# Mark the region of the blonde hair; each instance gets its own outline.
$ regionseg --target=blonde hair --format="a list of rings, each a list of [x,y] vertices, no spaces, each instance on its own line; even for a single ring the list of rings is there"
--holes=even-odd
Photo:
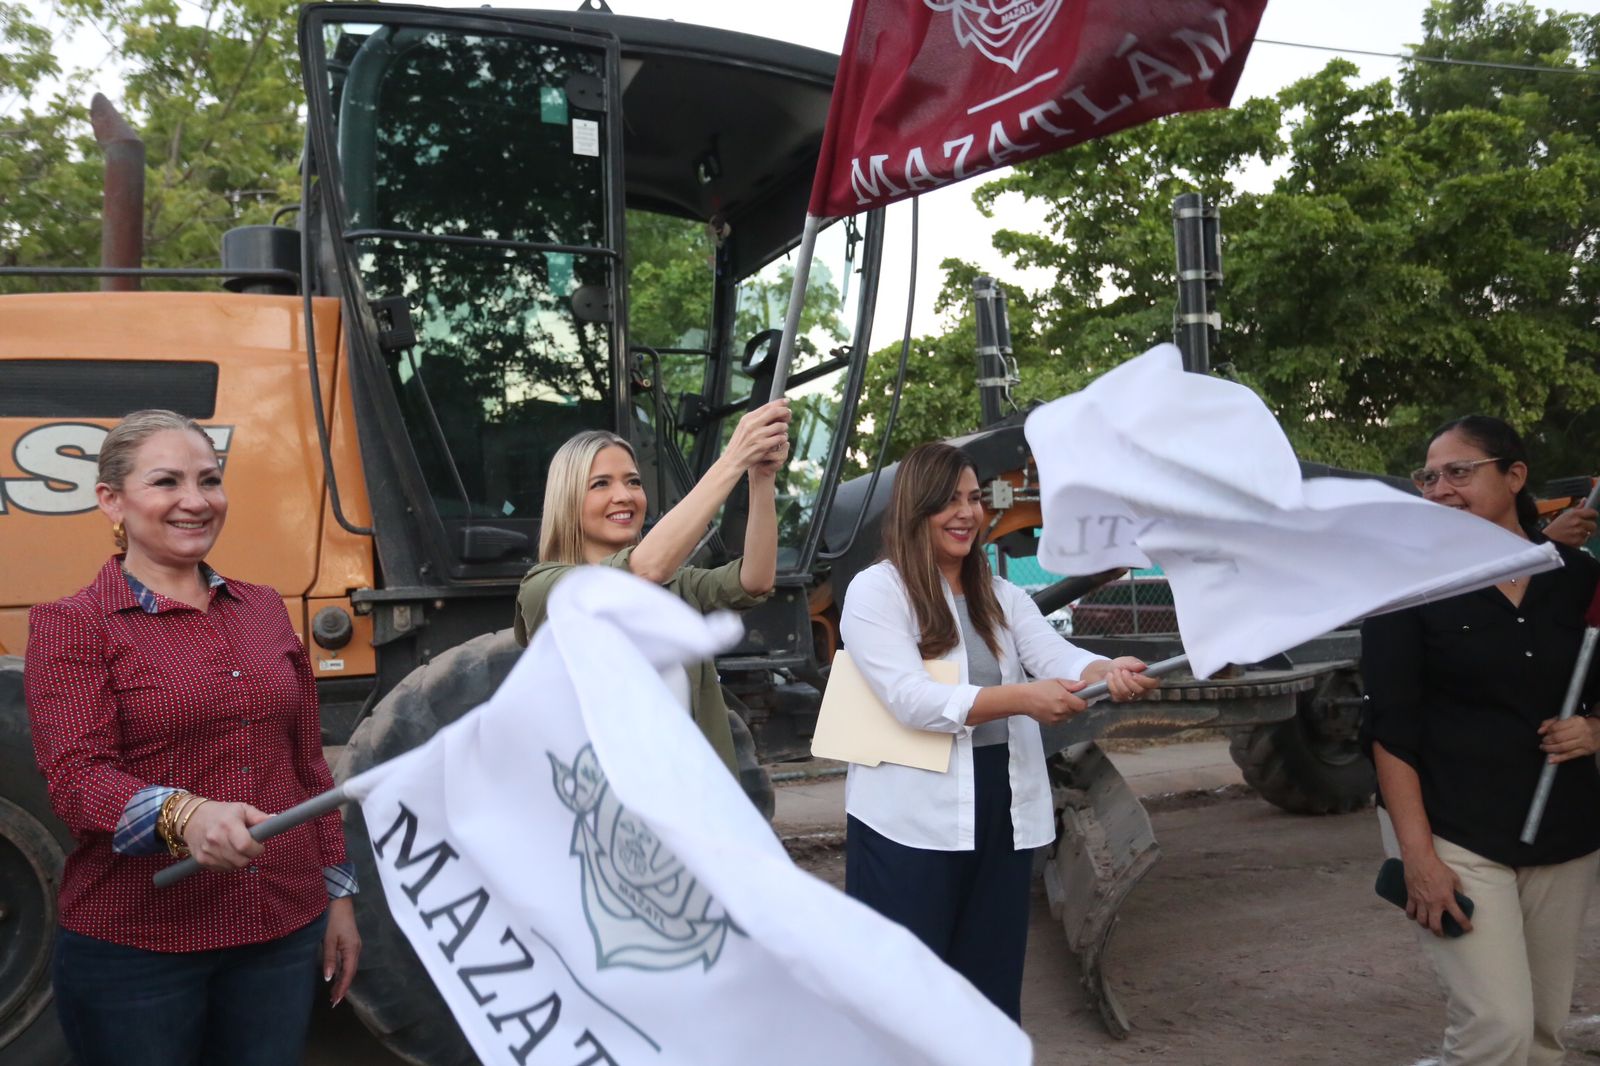
[[[557,451],[551,460],[545,488],[539,545],[539,562],[581,564],[587,561],[581,522],[581,510],[594,460],[606,447],[616,446],[624,448],[636,464],[637,456],[629,442],[617,434],[603,430],[582,431],[568,439]]]
[[[147,440],[158,433],[169,431],[194,432],[205,438],[215,457],[215,445],[200,424],[190,417],[166,409],[147,409],[131,412],[109,431],[101,445],[97,460],[97,481],[120,493],[123,489],[127,476],[132,472],[137,452]],[[125,551],[128,546],[125,533],[119,533],[114,530],[113,535],[118,548]]]

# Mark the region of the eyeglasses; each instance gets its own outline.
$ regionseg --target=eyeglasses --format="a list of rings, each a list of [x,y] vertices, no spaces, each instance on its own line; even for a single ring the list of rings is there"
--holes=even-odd
[[[1442,468],[1436,469],[1425,467],[1414,470],[1411,475],[1414,484],[1420,491],[1432,488],[1442,478],[1451,485],[1459,487],[1466,484],[1472,477],[1477,467],[1487,463],[1498,462],[1499,458],[1487,458],[1473,461],[1457,461],[1444,464]]]

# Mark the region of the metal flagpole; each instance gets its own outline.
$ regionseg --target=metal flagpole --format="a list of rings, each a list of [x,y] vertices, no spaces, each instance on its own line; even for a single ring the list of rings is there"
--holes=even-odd
[[[1188,665],[1189,659],[1187,655],[1178,655],[1147,665],[1142,674],[1149,677],[1158,677],[1175,671]],[[1087,703],[1105,697],[1109,691],[1108,684],[1102,681],[1087,686],[1074,694]]]
[[[341,785],[269,818],[251,829],[250,834],[255,841],[262,842],[322,816],[353,800]],[[152,879],[156,887],[165,888],[203,869],[194,858],[190,857],[157,872]],[[1145,676],[1158,677],[1186,666],[1189,661],[1187,655],[1180,655],[1147,665]],[[1099,682],[1081,690],[1076,694],[1088,703],[1104,697],[1109,693],[1106,682]]]
[[[776,400],[784,396],[790,369],[816,242],[824,218],[808,214],[805,219],[782,336],[774,370],[774,375],[769,400]]]
[[[251,837],[258,842],[262,842],[337,809],[352,798],[345,793],[345,786],[341,785],[271,817],[249,830]],[[152,879],[156,887],[163,888],[173,884],[200,870],[201,866],[194,858],[190,857],[157,872]]]
[[[1600,588],[1598,588],[1586,612],[1586,627],[1558,719],[1563,721],[1571,718],[1575,714],[1600,636]],[[1552,790],[1556,773],[1560,765],[1545,761],[1519,839],[1525,844],[1533,844]],[[1596,486],[1586,506],[1593,508],[1596,497],[1600,495],[1600,485]]]
[[[1585,631],[1580,649],[1558,719],[1563,721],[1573,717],[1600,635],[1600,630],[1590,626]],[[1530,805],[1520,837],[1521,842],[1532,845],[1536,836],[1551,793],[1558,765],[1546,761],[1542,769],[1533,799]]]

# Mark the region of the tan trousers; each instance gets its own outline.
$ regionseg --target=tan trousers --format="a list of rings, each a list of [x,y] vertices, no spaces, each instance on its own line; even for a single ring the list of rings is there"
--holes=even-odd
[[[1581,930],[1591,890],[1600,866],[1600,851],[1559,865],[1512,868],[1492,861],[1435,836],[1435,853],[1462,879],[1462,893],[1474,901],[1473,932],[1458,938],[1440,938],[1417,926],[1422,948],[1432,963],[1447,998],[1447,1021],[1441,1059],[1442,1066],[1557,1066],[1566,1054],[1558,1033],[1569,1016]],[[1381,811],[1386,853],[1398,854],[1386,812]]]

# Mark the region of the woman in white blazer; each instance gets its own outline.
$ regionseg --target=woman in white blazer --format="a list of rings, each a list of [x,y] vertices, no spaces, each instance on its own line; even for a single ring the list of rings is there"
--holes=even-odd
[[[872,691],[900,721],[914,728],[954,734],[950,764],[944,773],[891,764],[848,767],[846,891],[907,927],[1013,1019],[1019,1019],[1033,849],[1054,840],[1054,819],[1039,725],[1057,723],[1085,708],[1075,691],[1104,679],[1114,700],[1135,700],[1159,683],[1140,674],[1145,664],[1129,656],[1109,661],[1062,640],[1023,591],[991,573],[982,541],[987,524],[973,460],[952,446],[935,442],[915,448],[900,462],[884,526],[884,559],[857,575],[848,588],[840,623],[843,641]],[[955,662],[961,680],[954,686],[933,681],[922,664],[929,658]]]

